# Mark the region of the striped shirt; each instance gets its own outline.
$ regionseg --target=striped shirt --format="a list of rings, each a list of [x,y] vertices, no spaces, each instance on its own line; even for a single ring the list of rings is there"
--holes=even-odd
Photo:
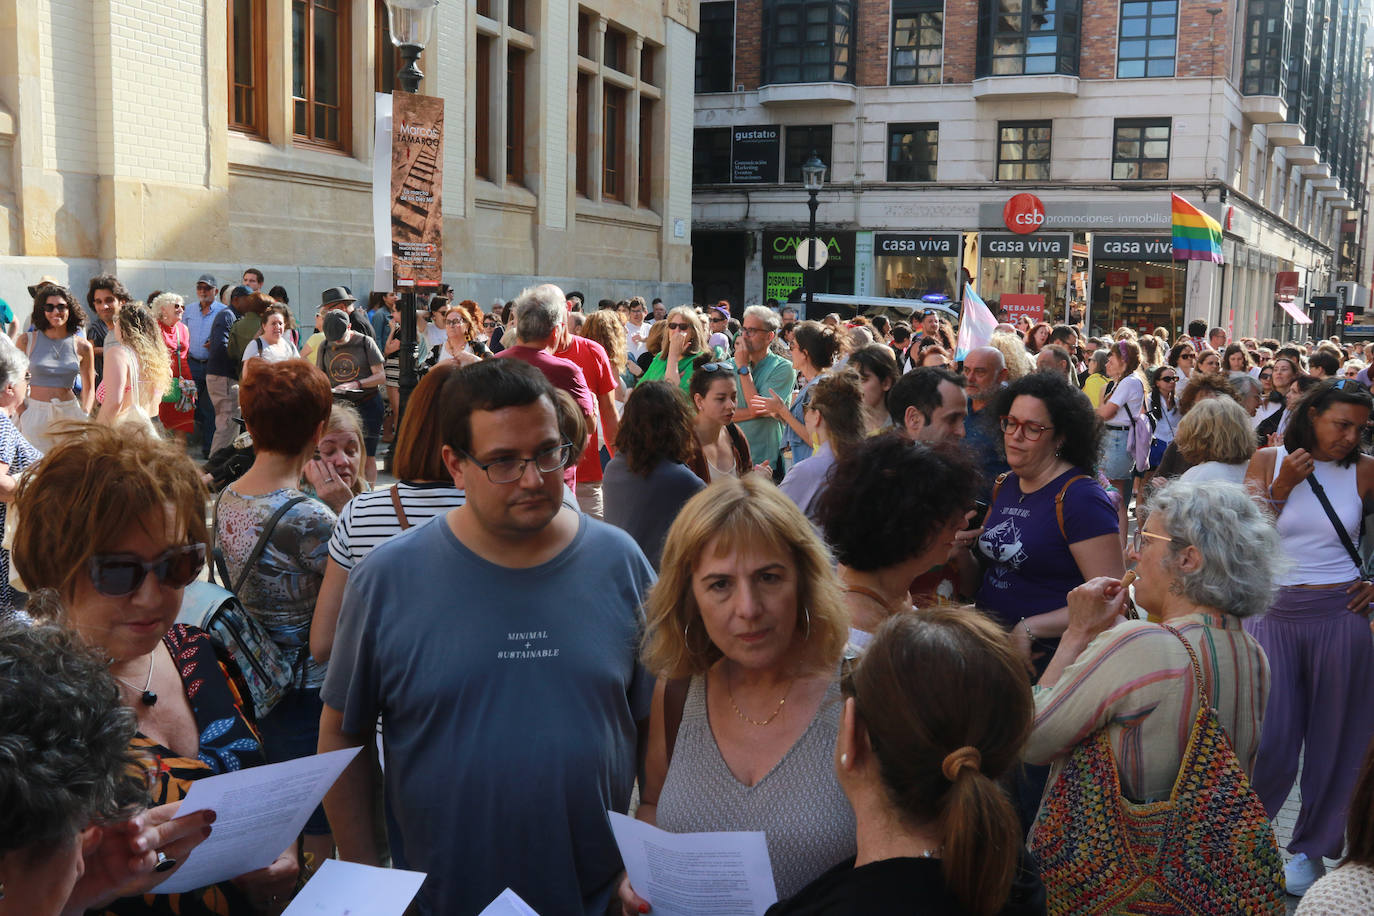
[[[362,493],[352,499],[343,509],[328,546],[330,557],[344,569],[350,570],[374,548],[402,531],[389,488]],[[410,526],[415,527],[464,503],[464,493],[449,482],[415,483],[402,481],[395,485]]]
[[[1172,791],[1198,708],[1197,692],[1188,654],[1178,639],[1161,626],[1143,621],[1125,621],[1097,636],[1052,688],[1035,687],[1036,727],[1022,755],[1028,763],[1045,764],[1066,757],[1075,747],[1105,725],[1112,745],[1124,795],[1135,801],[1167,799]],[[1253,769],[1270,683],[1269,663],[1262,649],[1233,615],[1197,614],[1177,618],[1171,623],[1195,649],[1209,697],[1246,773]],[[1050,781],[1058,777],[1058,764]]]

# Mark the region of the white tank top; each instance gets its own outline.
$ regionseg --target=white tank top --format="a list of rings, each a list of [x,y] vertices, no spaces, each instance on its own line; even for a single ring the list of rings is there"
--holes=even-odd
[[[1359,572],[1310,485],[1303,481],[1292,490],[1277,520],[1277,528],[1286,555],[1295,562],[1293,568],[1278,577],[1278,584],[1283,586],[1345,583],[1357,579]],[[1362,507],[1358,492],[1357,473],[1358,460],[1343,468],[1333,462],[1317,461],[1313,472],[1343,524],[1353,543],[1358,544]],[[1287,451],[1283,446],[1278,446],[1272,481],[1277,478]]]

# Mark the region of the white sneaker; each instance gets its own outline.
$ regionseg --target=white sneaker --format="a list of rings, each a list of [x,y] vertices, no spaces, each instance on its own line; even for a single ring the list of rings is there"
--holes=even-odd
[[[1303,853],[1298,853],[1284,867],[1285,880],[1288,894],[1301,897],[1308,891],[1314,882],[1326,873],[1326,867],[1321,859],[1311,860]]]

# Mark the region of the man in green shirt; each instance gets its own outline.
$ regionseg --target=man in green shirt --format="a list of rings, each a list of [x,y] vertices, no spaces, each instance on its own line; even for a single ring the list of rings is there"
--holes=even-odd
[[[737,373],[738,403],[734,421],[748,442],[754,464],[768,462],[777,478],[781,470],[782,422],[770,416],[766,409],[754,409],[755,396],[767,397],[772,392],[790,405],[797,373],[789,360],[772,352],[770,347],[781,325],[778,315],[767,307],[756,305],[745,308],[742,329],[736,340],[733,363]]]

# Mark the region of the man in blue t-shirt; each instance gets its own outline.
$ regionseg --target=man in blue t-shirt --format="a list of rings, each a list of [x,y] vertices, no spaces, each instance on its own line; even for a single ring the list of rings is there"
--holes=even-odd
[[[508,886],[540,913],[600,916],[608,910],[621,864],[605,811],[627,811],[638,765],[637,741],[646,733],[653,679],[638,662],[641,603],[653,580],[652,568],[629,535],[562,504],[562,468],[578,458],[559,430],[552,385],[538,370],[519,360],[489,360],[464,368],[446,383],[441,400],[442,460],[467,503],[377,547],[349,575],[322,699],[320,750],[364,746],[324,802],[342,859],[375,865],[373,730],[379,714],[384,717],[386,822],[395,866],[427,873],[417,907],[426,916],[478,913]],[[425,574],[416,576],[415,557],[424,557]]]

